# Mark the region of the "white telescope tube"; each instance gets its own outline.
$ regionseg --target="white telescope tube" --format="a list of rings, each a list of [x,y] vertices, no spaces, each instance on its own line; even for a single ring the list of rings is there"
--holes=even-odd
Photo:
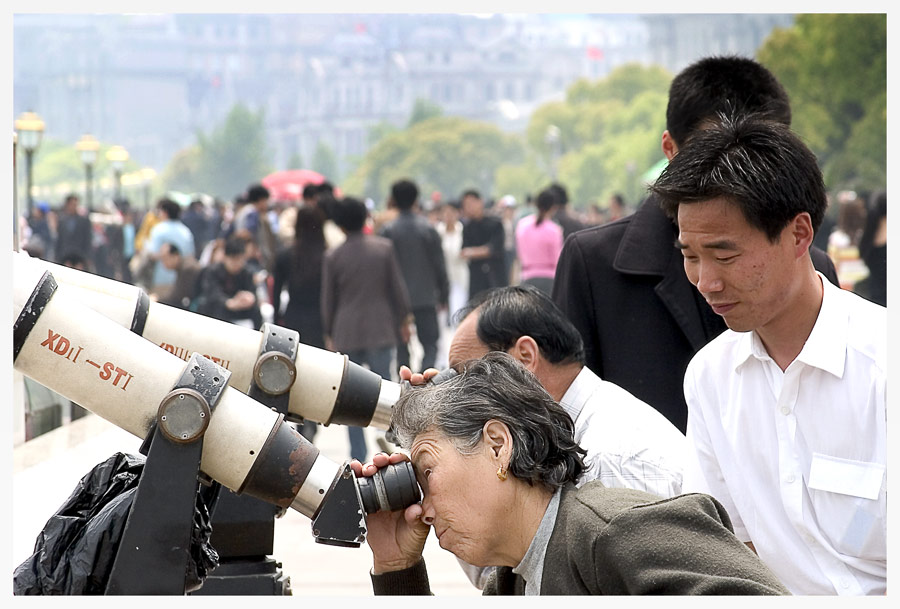
[[[16,267],[14,278],[14,365],[15,369],[140,438],[146,437],[155,421],[160,404],[182,375],[186,364],[182,359],[157,347],[108,318],[73,299],[61,289],[51,290],[55,281],[35,265]],[[312,519],[341,468],[323,456],[278,414],[232,387],[225,387],[204,434],[200,468],[208,476],[234,491],[251,495],[282,507],[292,507]]]
[[[300,417],[325,424],[336,423],[387,429],[390,424],[390,411],[402,392],[400,385],[377,375],[350,361],[345,355],[305,345],[301,342],[298,346],[295,364],[297,372],[296,380],[290,390],[288,411]],[[159,303],[149,303],[142,319],[142,328],[138,334],[186,362],[192,353],[197,352],[232,372],[229,384],[244,393],[249,389],[263,337],[260,332]],[[142,300],[146,298],[138,287],[27,256],[23,253],[14,253],[14,274],[22,273],[28,267],[51,272],[59,285],[59,290],[124,327],[132,329]]]

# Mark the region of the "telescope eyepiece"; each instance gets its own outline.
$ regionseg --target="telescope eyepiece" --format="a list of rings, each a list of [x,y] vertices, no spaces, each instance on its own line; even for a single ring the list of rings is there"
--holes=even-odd
[[[421,494],[411,462],[405,461],[399,463],[390,465],[380,470],[374,476],[357,478],[358,486],[364,509],[368,515],[379,511],[392,511],[403,509],[420,500]]]

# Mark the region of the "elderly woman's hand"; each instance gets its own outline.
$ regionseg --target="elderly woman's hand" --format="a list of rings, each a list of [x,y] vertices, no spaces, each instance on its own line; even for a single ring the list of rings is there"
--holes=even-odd
[[[407,381],[414,386],[420,386],[425,385],[427,381],[431,379],[439,373],[439,370],[433,368],[429,368],[420,373],[413,373],[410,368],[404,365],[399,368],[399,377],[401,381]]]
[[[373,553],[374,564],[373,572],[377,574],[404,569],[412,566],[420,560],[430,527],[421,521],[422,507],[417,503],[401,511],[373,513],[367,516],[367,542]],[[364,465],[355,460],[351,462],[351,467],[357,477],[374,475],[377,471],[389,465],[408,460],[407,456],[401,453],[391,454],[379,453],[373,456],[372,461]]]

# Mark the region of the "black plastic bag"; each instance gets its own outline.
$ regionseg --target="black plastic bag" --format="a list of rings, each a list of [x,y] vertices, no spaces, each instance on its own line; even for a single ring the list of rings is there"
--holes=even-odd
[[[14,570],[14,595],[100,595],[104,593],[145,462],[144,456],[115,453],[84,476],[68,499],[48,521],[36,540],[34,553]],[[209,512],[199,493],[193,520],[190,551],[191,559],[185,585],[187,591],[200,587],[207,574],[218,566],[218,555],[209,543],[211,531]]]

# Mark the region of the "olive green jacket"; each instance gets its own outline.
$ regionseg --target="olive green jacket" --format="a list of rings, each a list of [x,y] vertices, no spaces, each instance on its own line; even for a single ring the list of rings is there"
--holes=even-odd
[[[620,595],[657,594],[788,595],[788,591],[758,557],[733,535],[730,519],[721,504],[708,495],[691,494],[665,499],[635,490],[606,487],[594,480],[577,490],[572,484],[563,488],[557,519],[546,550],[541,586],[541,595]],[[406,570],[372,576],[375,594],[430,594],[424,560]],[[524,581],[508,567],[500,567],[490,576],[483,594],[524,595]]]

